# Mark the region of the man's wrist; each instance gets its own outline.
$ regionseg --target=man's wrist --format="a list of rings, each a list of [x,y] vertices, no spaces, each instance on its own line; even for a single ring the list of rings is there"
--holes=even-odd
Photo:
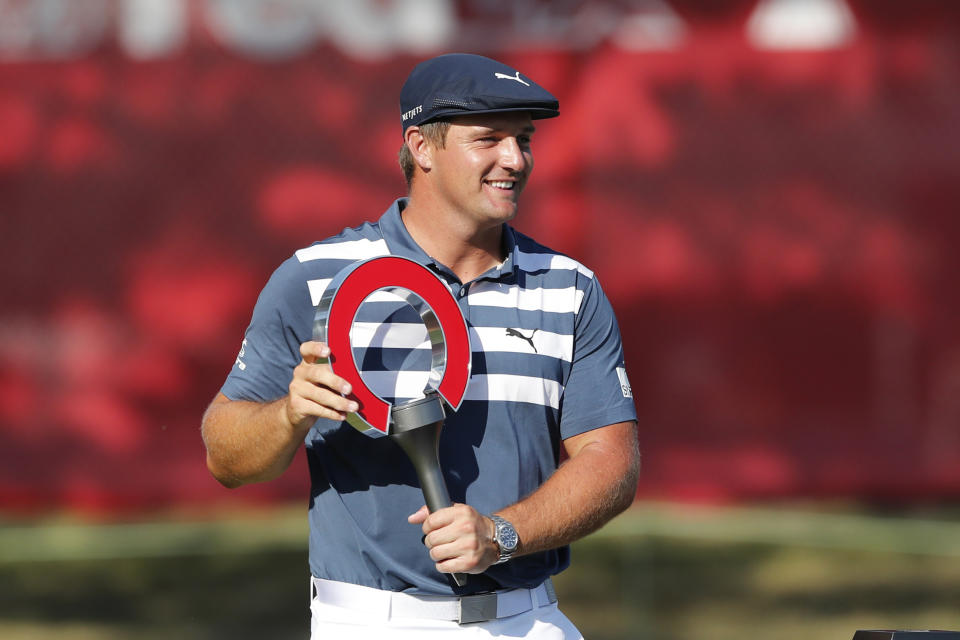
[[[288,429],[294,437],[300,437],[305,435],[317,418],[307,415],[302,416],[297,414],[296,410],[294,409],[291,397],[288,395],[278,399],[281,423]]]

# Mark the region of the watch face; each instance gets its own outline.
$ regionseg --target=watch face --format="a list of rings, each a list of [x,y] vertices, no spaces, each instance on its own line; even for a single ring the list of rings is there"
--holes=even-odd
[[[503,550],[510,551],[514,550],[517,546],[518,542],[518,536],[513,527],[508,524],[501,526],[498,535],[500,545]]]

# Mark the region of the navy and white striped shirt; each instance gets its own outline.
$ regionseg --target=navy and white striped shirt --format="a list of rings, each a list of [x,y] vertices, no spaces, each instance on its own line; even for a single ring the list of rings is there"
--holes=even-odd
[[[286,394],[302,343],[311,339],[315,307],[328,283],[342,268],[358,260],[381,255],[401,255],[428,266],[447,284],[467,319],[473,354],[471,378],[460,410],[446,419],[440,442],[440,459],[452,501],[468,503],[483,513],[493,512],[528,496],[556,470],[563,439],[609,424],[637,419],[624,368],[621,341],[614,314],[593,273],[575,260],[546,248],[505,225],[506,259],[500,266],[463,285],[447,267],[435,262],[413,241],[400,218],[406,199],[399,199],[374,223],[367,223],[300,250],[278,268],[260,295],[240,354],[221,391],[229,398],[269,402]],[[437,572],[420,539],[421,529],[405,521],[424,501],[412,464],[390,438],[368,438],[345,423],[319,419],[305,440],[312,482],[310,509],[310,566],[314,576],[389,590],[450,595],[455,589],[447,577]],[[414,309],[387,292],[376,292],[361,306],[351,332],[351,342],[366,385],[391,402],[422,396],[430,369],[431,352],[426,330]],[[570,564],[568,547],[519,557],[470,578],[461,593],[513,587],[533,587]]]

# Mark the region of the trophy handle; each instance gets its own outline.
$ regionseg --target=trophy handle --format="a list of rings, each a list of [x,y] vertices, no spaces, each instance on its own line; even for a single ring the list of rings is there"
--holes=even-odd
[[[396,406],[392,408],[393,428],[389,437],[399,444],[414,465],[428,509],[431,513],[453,505],[440,467],[438,453],[439,440],[445,414],[441,400],[435,392],[429,392],[426,397]],[[453,572],[452,577],[457,586],[465,586],[467,578],[465,574]]]

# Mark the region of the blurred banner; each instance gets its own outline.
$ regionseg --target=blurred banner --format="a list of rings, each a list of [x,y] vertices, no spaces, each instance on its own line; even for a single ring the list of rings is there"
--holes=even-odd
[[[887,500],[960,497],[960,120],[960,2],[882,0],[570,1],[502,0],[0,0],[0,509],[72,508],[107,511],[215,501],[305,498],[308,479],[302,456],[281,480],[229,493],[207,475],[199,429],[201,415],[233,364],[257,294],[273,269],[297,248],[379,215],[405,189],[395,158],[401,142],[397,95],[412,65],[433,53],[460,49],[499,57],[557,94],[563,116],[537,125],[536,167],[516,226],[595,269],[618,311],[640,420],[643,496],[702,500],[840,496]]]

